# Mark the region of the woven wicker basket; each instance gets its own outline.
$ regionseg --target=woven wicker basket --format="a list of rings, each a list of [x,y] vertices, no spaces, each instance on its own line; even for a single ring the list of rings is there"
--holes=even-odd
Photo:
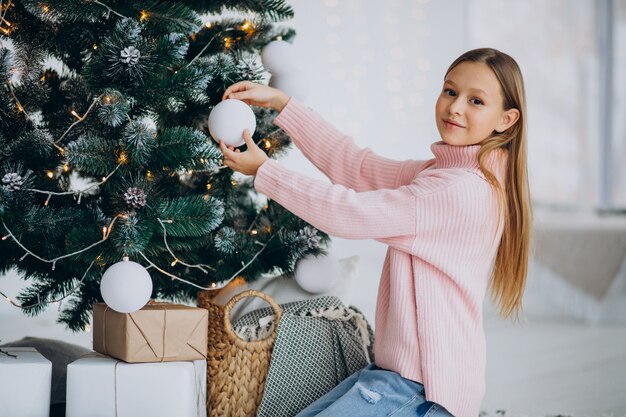
[[[267,374],[269,367],[271,355],[277,333],[278,323],[282,314],[281,308],[270,296],[255,290],[248,290],[236,295],[224,306],[214,303],[211,299],[212,294],[207,291],[200,291],[197,296],[198,306],[209,309],[208,349],[207,354],[207,417],[222,417],[226,416],[239,417],[255,416],[262,399]],[[265,339],[246,342],[234,333],[230,317],[231,310],[236,303],[246,297],[258,297],[269,303],[275,312],[276,318],[272,334]]]

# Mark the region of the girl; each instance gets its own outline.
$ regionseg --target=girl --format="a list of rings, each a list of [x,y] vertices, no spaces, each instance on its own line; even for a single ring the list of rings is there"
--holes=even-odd
[[[247,131],[243,131],[247,149],[244,153],[220,143],[226,165],[244,174],[255,175],[255,188],[319,229],[336,236],[351,239],[373,238],[389,245],[378,290],[375,324],[375,363],[352,375],[297,416],[439,416],[476,417],[485,391],[486,349],[481,305],[488,285],[503,317],[518,316],[526,278],[531,222],[531,210],[526,164],[525,95],[521,71],[512,57],[493,49],[475,49],[462,55],[450,65],[435,107],[435,121],[442,140],[430,145],[435,158],[425,161],[394,161],[373,154],[370,149],[361,149],[308,108],[278,90],[250,82],[238,82],[227,89],[223,96],[279,111],[274,123],[286,131],[300,150],[331,179],[332,185],[289,171],[270,158],[255,144]]]

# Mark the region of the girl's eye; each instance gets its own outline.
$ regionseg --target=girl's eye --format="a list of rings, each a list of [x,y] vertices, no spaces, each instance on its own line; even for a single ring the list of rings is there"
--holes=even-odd
[[[454,97],[456,96],[456,92],[453,90],[449,88],[444,88],[444,94],[448,95],[449,96]]]
[[[479,99],[477,98],[474,98],[470,99],[470,102],[475,105],[481,105],[485,104]]]

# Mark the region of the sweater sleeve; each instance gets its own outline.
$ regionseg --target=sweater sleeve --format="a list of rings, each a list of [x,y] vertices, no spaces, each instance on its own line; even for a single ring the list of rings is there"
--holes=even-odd
[[[281,166],[276,161],[269,159],[259,168],[254,183],[256,189],[315,227],[331,235],[349,239],[376,239],[411,254],[416,232],[416,199],[409,187],[405,186],[394,189],[385,189],[360,192],[335,184],[330,184],[298,174]]]
[[[292,97],[273,122],[287,132],[294,143],[313,164],[318,168],[335,184],[339,184],[359,192],[388,188],[392,189],[409,183],[426,165],[429,161],[408,160],[404,161],[396,161],[377,155],[369,148],[362,149],[356,146],[353,140],[341,133],[319,115],[296,100]]]

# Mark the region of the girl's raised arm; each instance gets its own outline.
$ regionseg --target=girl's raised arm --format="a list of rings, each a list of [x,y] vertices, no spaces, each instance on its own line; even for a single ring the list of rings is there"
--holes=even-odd
[[[255,188],[280,204],[288,210],[317,228],[332,235],[349,239],[376,239],[409,253],[411,253],[416,233],[416,199],[409,186],[405,186],[394,189],[384,189],[360,192],[338,184],[333,185],[321,180],[310,178],[284,168],[271,159],[264,162],[258,170],[255,180]]]
[[[426,167],[429,161],[418,161],[414,160],[396,161],[378,155],[368,148],[361,149],[355,145],[353,140],[340,132],[318,114],[304,106],[292,97],[273,122],[288,133],[294,143],[312,163],[322,171],[332,182],[360,192],[381,189],[393,189],[410,183],[417,173]]]

